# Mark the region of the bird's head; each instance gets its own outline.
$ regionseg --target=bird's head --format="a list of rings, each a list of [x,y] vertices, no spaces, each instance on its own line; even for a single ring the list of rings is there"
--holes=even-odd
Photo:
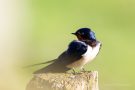
[[[95,33],[89,28],[82,28],[78,29],[75,33],[71,33],[77,36],[78,40],[82,40],[81,41],[85,40],[96,41]]]

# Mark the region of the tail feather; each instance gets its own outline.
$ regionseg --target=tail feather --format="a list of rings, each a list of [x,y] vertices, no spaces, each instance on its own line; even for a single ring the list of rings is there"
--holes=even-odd
[[[60,60],[56,60],[55,62],[41,69],[34,72],[34,74],[48,73],[63,73],[69,70],[71,69],[69,68],[67,68],[65,64],[67,64],[63,62],[63,64]]]
[[[53,63],[56,59],[52,60],[49,61],[36,64],[29,65],[22,68],[28,68],[41,65],[44,64]]]

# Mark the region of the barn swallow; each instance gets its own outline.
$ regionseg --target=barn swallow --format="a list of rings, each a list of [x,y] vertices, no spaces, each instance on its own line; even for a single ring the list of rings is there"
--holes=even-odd
[[[56,59],[52,60],[52,64],[49,65],[41,69],[36,71],[35,73],[34,71],[35,74],[40,73],[49,73],[47,72],[56,73],[62,73],[67,72],[67,71],[72,69],[79,68],[82,70],[84,69],[83,66],[90,62],[96,57],[99,52],[101,47],[101,43],[97,40],[95,34],[91,29],[87,28],[82,28],[78,30],[74,33],[71,34],[74,34],[77,38],[79,40],[73,40],[68,46],[67,50],[66,50]],[[51,62],[50,60],[49,62]]]

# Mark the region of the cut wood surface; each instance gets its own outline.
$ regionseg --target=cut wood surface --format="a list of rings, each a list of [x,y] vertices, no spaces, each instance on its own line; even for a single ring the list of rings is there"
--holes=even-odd
[[[98,85],[98,73],[97,71],[93,71],[91,72],[83,72],[74,74],[70,73],[48,73],[38,74],[34,74],[33,78],[31,79],[26,88],[26,90],[99,90]]]

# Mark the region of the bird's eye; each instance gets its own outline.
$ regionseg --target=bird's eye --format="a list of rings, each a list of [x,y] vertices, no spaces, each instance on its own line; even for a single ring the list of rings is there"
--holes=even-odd
[[[81,35],[84,35],[84,32],[82,32]]]

